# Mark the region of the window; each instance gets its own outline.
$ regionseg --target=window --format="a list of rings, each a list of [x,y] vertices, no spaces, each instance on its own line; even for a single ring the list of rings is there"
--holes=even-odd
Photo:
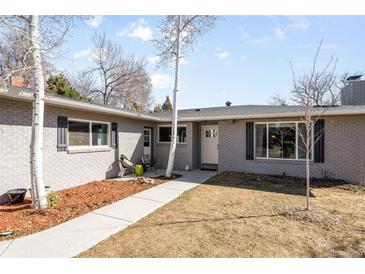
[[[69,119],[68,124],[68,142],[69,146],[108,146],[110,137],[109,128],[109,123],[94,122],[74,120]]]
[[[211,129],[213,130],[206,130],[205,132],[205,136],[208,138],[213,138],[217,137],[218,133],[219,132],[215,129]]]
[[[150,131],[148,130],[144,130],[144,146],[149,147],[150,145]]]
[[[88,146],[90,145],[89,130],[89,124],[88,122],[70,121],[69,122],[68,128],[69,136],[69,145],[72,146]]]
[[[108,145],[108,126],[107,124],[97,123],[91,123],[92,125],[92,145],[95,146],[104,146]]]
[[[269,124],[269,134],[268,142],[269,158],[288,159],[296,159],[296,147],[295,149],[296,143],[296,124]]]
[[[159,126],[158,129],[158,142],[161,143],[167,143],[171,142],[171,126]],[[186,143],[187,139],[186,128],[186,126],[178,126],[177,131],[177,143]]]
[[[290,122],[286,123],[259,123],[255,124],[255,158],[280,159],[290,159],[301,160],[305,159],[305,143],[301,136],[306,136],[306,128],[304,123],[294,122]]]

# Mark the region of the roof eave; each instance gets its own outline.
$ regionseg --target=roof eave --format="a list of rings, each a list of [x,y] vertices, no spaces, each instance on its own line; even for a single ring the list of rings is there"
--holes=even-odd
[[[63,107],[94,112],[98,112],[113,115],[121,116],[127,118],[142,120],[152,121],[154,122],[161,121],[161,118],[153,117],[149,115],[138,113],[134,113],[116,109],[110,108],[103,106],[90,104],[73,100],[69,100],[65,98],[61,98],[50,96],[45,96],[44,100],[47,105]],[[5,97],[23,101],[32,101],[32,93],[26,91],[18,90],[16,91],[2,88],[0,91],[0,97]]]
[[[87,103],[70,99],[53,96],[45,96],[45,103],[49,105],[62,107],[101,113],[119,116],[127,118],[156,122],[171,122],[171,118],[167,117],[158,117],[146,114],[135,113],[94,104]],[[209,121],[227,120],[248,119],[280,118],[287,118],[303,116],[303,112],[297,111],[296,112],[278,113],[270,114],[228,115],[222,116],[214,115],[216,116],[196,117],[186,117],[178,118],[179,123],[180,122]],[[11,99],[32,102],[32,92],[26,91],[20,88],[12,89],[4,88],[0,88],[0,97],[13,98]],[[317,112],[318,115],[325,116],[350,115],[365,115],[365,108],[357,108],[355,109],[329,109],[323,112]]]
[[[189,117],[178,118],[178,121],[182,122],[193,121],[207,121],[228,120],[249,119],[253,119],[276,118],[287,118],[300,117],[304,115],[303,112],[293,112],[291,113],[284,113],[266,114],[262,114],[256,115],[258,114],[248,115],[238,115],[218,116],[196,117],[187,118]],[[322,116],[327,116],[350,115],[365,115],[365,109],[346,109],[348,110],[326,111],[322,113],[314,113],[313,116],[319,115]]]

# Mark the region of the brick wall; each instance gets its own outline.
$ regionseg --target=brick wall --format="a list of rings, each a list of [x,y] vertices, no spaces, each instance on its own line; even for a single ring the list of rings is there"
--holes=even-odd
[[[335,117],[325,117],[325,160],[324,164],[316,163],[311,164],[312,177],[322,177],[323,173],[327,172],[330,177],[344,180],[355,183],[365,183],[365,116],[339,116]],[[219,171],[242,171],[269,174],[283,174],[283,172],[290,176],[294,176],[305,177],[305,165],[304,161],[297,161],[287,160],[283,161],[277,160],[246,160],[245,141],[246,136],[245,125],[246,121],[242,120],[236,120],[235,122],[229,121],[219,121]]]
[[[341,90],[341,104],[344,105],[365,105],[365,80],[354,80],[356,81],[351,81],[348,85]]]
[[[46,106],[45,110],[44,135],[44,175],[45,183],[55,189],[59,189],[78,185],[90,181],[103,179],[116,176],[119,170],[116,160],[120,154],[124,154],[137,163],[143,153],[143,132],[144,126],[154,126],[150,123],[136,120],[124,119],[119,117],[107,116],[89,112],[72,110]],[[0,195],[10,188],[30,187],[30,177],[29,173],[30,167],[29,161],[31,133],[31,103],[27,102],[16,101],[0,98],[0,150],[1,154],[0,169]],[[117,122],[119,133],[119,150],[110,149],[106,151],[77,153],[71,154],[67,152],[57,152],[57,116],[66,116],[72,118],[110,122]]]
[[[187,144],[177,144],[175,156],[174,169],[179,169],[184,170],[186,165],[193,167],[193,122],[184,122],[177,125],[187,125]],[[162,168],[166,168],[169,156],[170,144],[158,143],[158,127],[156,126],[154,130],[155,134],[154,138],[156,143],[155,148],[155,155],[158,160],[157,165]],[[170,123],[161,123],[158,125],[166,125],[166,124],[170,125]]]

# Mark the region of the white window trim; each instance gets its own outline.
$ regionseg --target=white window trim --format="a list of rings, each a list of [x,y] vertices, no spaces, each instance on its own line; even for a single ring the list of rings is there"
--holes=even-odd
[[[158,125],[157,128],[158,143],[161,144],[169,144],[172,142],[168,141],[169,142],[160,141],[160,130],[158,130],[162,127],[168,127],[172,128],[172,126],[170,125]],[[186,131],[186,135],[187,133],[187,125],[185,124],[178,124],[177,128],[181,127],[185,127]],[[185,142],[179,142],[177,139],[177,144],[187,144],[187,141]],[[186,138],[187,139],[187,135]]]
[[[270,122],[254,122],[254,158],[260,160],[269,160],[290,161],[306,161],[306,159],[299,159],[298,156],[298,124],[302,123],[302,124],[306,122],[300,121],[272,121]],[[269,141],[269,124],[295,124],[296,130],[296,142],[295,146],[296,158],[270,158],[269,155],[269,150],[268,145],[266,151],[266,157],[256,157],[256,124],[265,124],[266,126],[267,141],[267,145]],[[312,142],[311,147],[312,145],[311,157],[310,161],[313,161],[314,157],[314,152],[313,147],[314,149],[314,131],[312,127],[311,134],[312,132],[312,136],[311,138]]]
[[[108,148],[110,148],[111,138],[111,123],[109,122],[102,121],[90,120],[74,118],[68,118],[68,123],[69,121],[74,122],[81,122],[88,123],[89,125],[89,145],[78,145],[80,146],[74,145],[70,145],[69,142],[69,134],[67,134],[67,144],[68,150],[73,150],[77,151],[88,150],[95,151],[98,149],[102,150]],[[96,145],[92,145],[92,124],[94,123],[107,124],[108,126],[108,132],[107,145],[98,146]]]

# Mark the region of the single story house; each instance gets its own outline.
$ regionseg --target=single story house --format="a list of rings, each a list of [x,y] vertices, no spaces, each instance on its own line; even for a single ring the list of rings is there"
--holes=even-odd
[[[58,96],[45,95],[44,143],[44,175],[45,183],[55,189],[61,189],[85,183],[89,181],[115,177],[119,174],[118,157],[123,154],[138,163],[142,154],[154,155],[157,159],[159,167],[165,168],[167,164],[171,129],[171,113],[166,112],[145,114],[135,113],[114,108]],[[178,116],[178,140],[175,164],[176,169],[195,169],[203,167],[215,168],[219,171],[239,171],[305,177],[305,166],[303,144],[299,133],[303,126],[301,121],[302,107],[296,106],[243,105],[180,110]],[[314,144],[311,167],[313,177],[326,177],[345,180],[354,183],[365,183],[365,81],[358,80],[352,82],[342,92],[342,106],[327,108],[314,128],[323,131],[320,140]],[[0,196],[10,188],[30,187],[30,149],[32,114],[32,91],[22,88],[9,87],[0,89]]]

